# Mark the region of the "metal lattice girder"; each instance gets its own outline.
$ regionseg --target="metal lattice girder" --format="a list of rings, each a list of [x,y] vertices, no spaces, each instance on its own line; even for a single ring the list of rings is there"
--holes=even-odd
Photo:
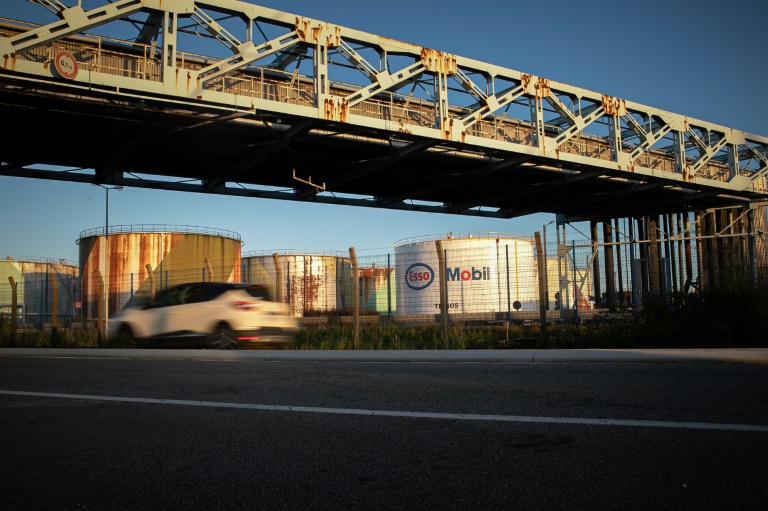
[[[144,2],[138,3],[134,0],[119,0],[114,3],[86,12],[79,5],[63,9],[64,5],[58,1],[48,1],[49,10],[60,16],[61,20],[51,24],[27,31],[15,37],[5,38],[0,38],[0,55],[10,55],[32,49],[55,40],[59,40],[68,36],[86,31],[114,20],[124,18],[140,11],[145,7]]]
[[[328,191],[308,190],[290,195],[316,201],[505,217],[538,207],[575,216],[589,185],[604,211],[619,212],[615,197],[643,196],[635,211],[678,202],[681,209],[712,205],[719,199],[733,204],[767,197],[768,139],[495,65],[345,27],[236,0],[104,0],[105,5],[88,11],[68,0],[40,0],[40,4],[61,19],[44,27],[15,27],[0,34],[0,76],[9,94],[26,88],[36,93],[81,98],[70,107],[74,116],[80,109],[107,101],[127,108],[121,126],[157,122],[151,130],[136,128],[121,147],[97,164],[124,172],[137,172],[139,158],[133,152],[158,149],[161,137],[193,137],[192,131],[211,135],[233,129],[215,145],[223,152],[207,164],[216,168],[215,175],[207,175],[200,157],[165,159],[171,177],[199,179],[201,191],[233,193],[226,183],[282,187],[301,184],[255,169],[263,164],[278,166],[284,161],[314,166],[312,174],[329,184]],[[106,44],[85,34],[90,30],[125,20],[142,29],[133,40]],[[84,72],[62,79],[51,64],[56,50],[69,49]],[[216,44],[215,55],[204,57],[182,36],[193,33]],[[140,109],[150,103],[169,116],[160,122]],[[390,141],[397,136],[411,148],[392,153]],[[247,190],[244,195],[277,197],[281,191]],[[36,174],[9,163],[3,172]],[[464,196],[480,184],[494,192]],[[260,139],[228,142],[246,132]],[[290,136],[271,138],[279,124]],[[88,165],[70,155],[67,164]],[[0,4],[0,16],[15,0]],[[155,43],[164,48],[159,60],[155,54]],[[509,166],[492,162],[518,162]],[[323,149],[331,141],[335,149]]]

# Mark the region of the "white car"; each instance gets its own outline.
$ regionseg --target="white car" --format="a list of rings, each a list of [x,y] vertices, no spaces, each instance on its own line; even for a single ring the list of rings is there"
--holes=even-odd
[[[191,347],[219,349],[253,348],[271,346],[289,346],[299,329],[298,324],[287,305],[273,301],[266,285],[217,282],[198,282],[178,285],[161,292],[150,304],[140,307],[128,307],[109,320],[111,345],[118,348],[135,347]]]

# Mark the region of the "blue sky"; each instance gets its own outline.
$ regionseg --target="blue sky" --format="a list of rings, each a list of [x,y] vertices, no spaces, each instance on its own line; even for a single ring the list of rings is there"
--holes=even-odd
[[[469,2],[465,0],[361,2],[350,0],[252,0],[258,4],[499,65],[759,135],[768,136],[768,109],[765,22],[768,17],[768,3],[751,0],[714,1],[695,0],[624,2],[598,0],[531,2],[493,1]],[[354,246],[359,254],[385,254],[399,239],[441,233],[507,232],[531,235],[554,216],[545,214],[507,220],[499,220],[269,200],[125,188],[121,193],[110,192],[109,225],[150,224],[207,226],[239,232],[244,242],[243,251],[287,249],[306,251],[344,251]],[[0,176],[0,256],[78,259],[76,240],[82,230],[105,225],[105,190],[89,185]],[[32,21],[51,18],[43,7],[20,0],[0,1],[0,15]],[[77,0],[62,0],[70,6]]]

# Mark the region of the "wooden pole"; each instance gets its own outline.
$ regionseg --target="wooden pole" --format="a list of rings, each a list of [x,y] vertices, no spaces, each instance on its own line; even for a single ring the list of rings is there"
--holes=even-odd
[[[153,272],[150,264],[146,264],[145,267],[147,271],[149,283],[149,304],[154,303],[155,299],[155,284],[153,276]]]
[[[354,248],[350,246],[349,250],[352,269],[353,309],[353,319],[352,323],[353,333],[354,347],[357,348],[359,344],[359,310],[360,306],[359,299],[359,278],[358,265]]]
[[[436,240],[436,248],[438,259],[438,266],[436,278],[438,278],[439,284],[439,291],[440,295],[439,300],[439,306],[443,341],[447,348],[448,340],[448,334],[447,299],[447,289],[445,273],[445,255],[441,240]]]
[[[18,312],[17,308],[18,306],[17,285],[14,280],[12,276],[9,276],[8,279],[11,286],[12,294],[12,307],[11,314],[10,337],[10,347],[15,347],[15,342],[18,318]]]
[[[540,232],[535,232],[535,241],[537,254],[538,276],[539,301],[541,332],[542,338],[545,335],[547,327],[547,320],[546,313],[548,306],[548,299],[546,265],[546,255],[544,250]]]
[[[49,276],[52,288],[52,306],[51,329],[51,347],[55,348],[58,347],[58,306],[58,285],[55,274],[52,269],[49,269]]]

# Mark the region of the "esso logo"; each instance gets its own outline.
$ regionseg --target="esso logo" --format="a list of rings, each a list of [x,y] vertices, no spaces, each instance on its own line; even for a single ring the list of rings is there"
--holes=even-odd
[[[408,287],[413,290],[421,290],[426,288],[434,281],[434,272],[431,267],[423,263],[415,263],[408,268],[405,275],[405,282]]]

